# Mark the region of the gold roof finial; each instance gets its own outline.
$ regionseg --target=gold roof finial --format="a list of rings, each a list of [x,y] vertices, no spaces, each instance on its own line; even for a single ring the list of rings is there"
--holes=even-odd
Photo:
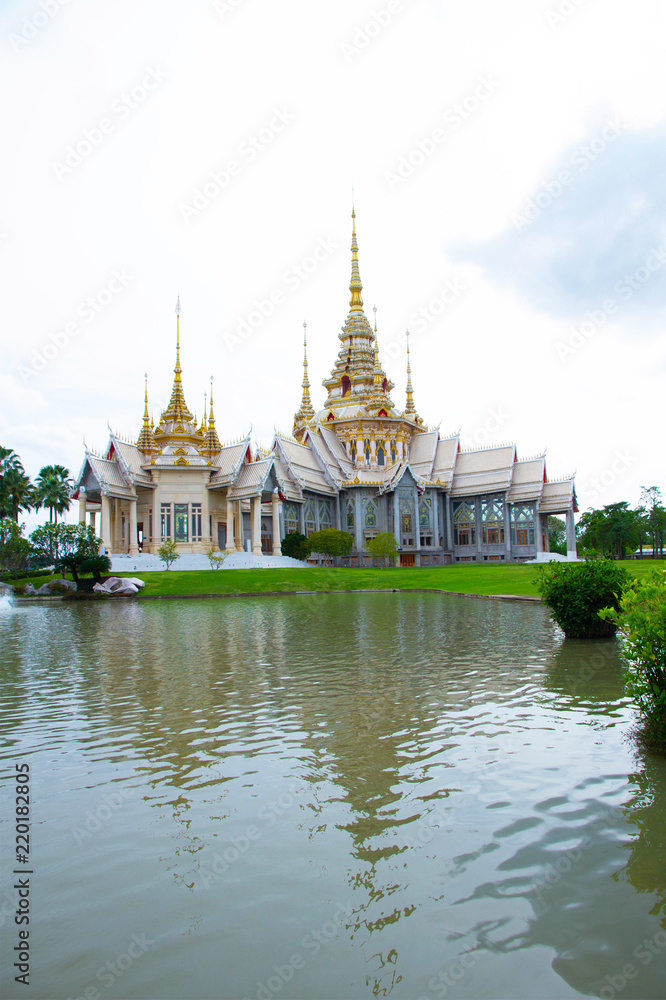
[[[308,375],[307,348],[307,323],[305,320],[303,324],[304,331],[303,346],[304,346],[303,367],[303,377],[302,386],[303,390],[301,404],[299,409],[294,416],[294,434],[298,429],[297,424],[304,424],[314,416],[314,409],[311,401],[310,392],[310,385]]]
[[[143,425],[136,445],[145,453],[155,450],[155,444],[152,426],[148,408],[147,373],[144,376],[145,384]]]
[[[350,298],[350,306],[352,310],[362,310],[363,304],[362,294],[361,296],[362,288],[358,259],[358,248],[355,224],[355,209],[353,206],[352,211],[352,221],[353,219],[351,248],[352,254],[352,266],[350,286],[351,297]]]
[[[219,451],[222,447],[215,428],[215,421],[213,409],[213,376],[211,376],[210,403],[208,414],[208,422],[206,438],[203,450],[209,453],[214,453]]]
[[[413,389],[411,381],[410,353],[409,346],[409,338],[410,334],[408,330],[406,331],[407,343],[406,351],[407,355],[407,385],[406,389],[407,403],[405,413],[416,416],[416,413],[413,398]]]
[[[162,420],[170,420],[180,424],[193,421],[193,415],[189,410],[185,401],[182,386],[182,369],[180,363],[179,320],[181,312],[180,299],[178,295],[175,311],[177,318],[176,361],[174,371],[175,375],[170,402],[168,408],[162,415]]]

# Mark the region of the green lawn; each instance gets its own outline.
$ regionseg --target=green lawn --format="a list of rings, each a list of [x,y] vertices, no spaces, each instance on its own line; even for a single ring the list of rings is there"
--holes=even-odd
[[[250,594],[271,592],[384,589],[432,589],[476,595],[538,596],[534,581],[538,571],[536,565],[458,564],[444,567],[379,569],[318,568],[296,569],[255,569],[188,571],[171,571],[120,574],[126,576],[137,576],[146,582],[141,594],[146,597]],[[666,561],[643,560],[622,562],[632,575],[643,576],[655,568],[666,569]],[[34,583],[39,586],[50,578],[43,577]]]

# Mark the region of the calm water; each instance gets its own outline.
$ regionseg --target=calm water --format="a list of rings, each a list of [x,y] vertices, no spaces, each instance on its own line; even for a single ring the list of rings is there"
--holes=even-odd
[[[54,1000],[87,996],[107,1000],[238,1000],[246,998],[557,998],[585,996],[651,998],[666,996],[665,761],[637,752],[630,736],[635,715],[623,696],[615,644],[566,642],[541,606],[393,593],[386,594],[6,608],[0,613],[2,745],[2,996]],[[30,764],[32,785],[31,989],[13,982],[14,908],[10,776],[22,761]]]

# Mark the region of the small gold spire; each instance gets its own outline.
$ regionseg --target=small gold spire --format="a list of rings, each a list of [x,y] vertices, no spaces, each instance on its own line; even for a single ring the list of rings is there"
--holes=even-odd
[[[407,347],[406,351],[407,355],[407,385],[406,389],[407,403],[405,411],[406,414],[416,416],[416,413],[413,398],[413,389],[411,381],[410,353],[409,346],[409,338],[410,334],[408,330],[406,331],[407,343]]]
[[[352,253],[352,268],[350,286],[351,297],[350,300],[350,306],[352,310],[363,310],[362,287],[358,259],[358,248],[355,224],[355,209],[353,206],[352,213],[352,220],[353,220],[351,249]]]
[[[154,438],[152,421],[149,414],[148,408],[147,373],[144,376],[145,383],[144,398],[144,405],[143,426],[138,440],[137,445],[144,453],[156,450]]]
[[[215,421],[213,409],[213,378],[211,375],[210,403],[208,415],[208,422],[206,439],[202,450],[208,453],[216,453],[222,448],[221,444],[215,428]]]

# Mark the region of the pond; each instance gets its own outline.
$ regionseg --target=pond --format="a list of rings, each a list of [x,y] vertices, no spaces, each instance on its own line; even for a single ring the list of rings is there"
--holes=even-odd
[[[2,996],[48,1000],[187,1000],[399,998],[652,998],[664,995],[666,867],[666,761],[637,750],[631,735],[636,715],[624,695],[615,641],[566,641],[541,605],[418,594],[384,593],[4,607],[0,615],[2,732]],[[30,989],[14,980],[15,923],[14,788],[17,763],[30,768]]]

